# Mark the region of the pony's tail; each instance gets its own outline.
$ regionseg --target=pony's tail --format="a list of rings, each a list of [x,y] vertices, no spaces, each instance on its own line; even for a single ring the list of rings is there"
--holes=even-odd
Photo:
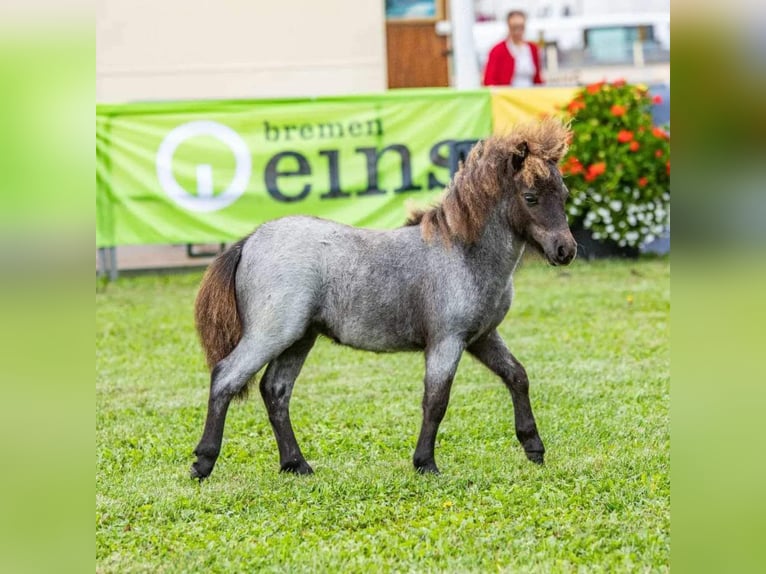
[[[212,371],[216,364],[230,354],[241,339],[242,329],[236,301],[235,282],[236,272],[241,256],[243,246],[247,237],[234,244],[212,262],[204,276],[195,303],[195,321],[198,334],[205,354],[208,367]]]

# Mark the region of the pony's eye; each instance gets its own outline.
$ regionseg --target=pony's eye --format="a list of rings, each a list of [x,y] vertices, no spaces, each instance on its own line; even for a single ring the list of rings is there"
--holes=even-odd
[[[529,205],[533,205],[537,204],[537,196],[533,194],[529,193],[525,193],[527,194],[524,194],[524,198],[527,204]]]

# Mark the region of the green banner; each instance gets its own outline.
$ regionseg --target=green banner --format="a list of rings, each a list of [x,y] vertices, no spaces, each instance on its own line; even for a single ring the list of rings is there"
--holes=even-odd
[[[388,228],[403,224],[408,200],[422,205],[437,199],[449,179],[450,141],[488,137],[491,132],[491,110],[489,90],[457,91],[446,89],[420,90],[398,90],[379,95],[331,98],[144,104],[97,106],[97,246],[220,242],[238,239],[264,221],[291,214],[309,214],[363,227]]]

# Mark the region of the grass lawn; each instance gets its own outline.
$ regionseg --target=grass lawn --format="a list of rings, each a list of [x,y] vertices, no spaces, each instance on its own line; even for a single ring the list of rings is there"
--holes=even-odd
[[[201,485],[187,477],[193,450],[203,429],[209,379],[193,327],[192,307],[201,274],[124,278],[96,293],[96,570],[102,572],[254,571],[297,572],[380,571],[523,572],[580,571],[664,571],[669,569],[670,486],[669,481],[669,259],[576,263],[568,268],[550,268],[537,259],[527,259],[516,273],[516,301],[499,331],[530,374],[532,403],[547,452],[544,468],[528,462],[515,437],[510,395],[500,381],[466,353],[454,382],[450,405],[438,436],[436,454],[441,476],[416,475],[410,463],[420,425],[423,361],[421,354],[379,355],[350,350],[319,339],[296,384],[290,412],[298,440],[316,474],[306,477],[279,474],[277,447],[257,388],[247,402],[234,402],[229,412],[222,453],[210,478]]]

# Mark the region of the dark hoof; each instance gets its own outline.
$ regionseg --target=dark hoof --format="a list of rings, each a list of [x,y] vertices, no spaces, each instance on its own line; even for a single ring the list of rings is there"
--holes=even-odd
[[[434,462],[432,460],[431,462],[419,463],[414,463],[416,471],[420,474],[433,474],[437,475],[441,473]]]
[[[192,465],[190,469],[190,477],[193,479],[198,479],[200,482],[210,475],[214,466],[215,462],[202,458],[198,458]]]
[[[544,465],[544,452],[536,451],[527,451],[525,454],[530,461],[539,465]]]
[[[301,475],[308,475],[313,474],[313,470],[310,466],[304,459],[300,461],[293,461],[287,462],[281,465],[280,472],[285,473],[289,473]]]

